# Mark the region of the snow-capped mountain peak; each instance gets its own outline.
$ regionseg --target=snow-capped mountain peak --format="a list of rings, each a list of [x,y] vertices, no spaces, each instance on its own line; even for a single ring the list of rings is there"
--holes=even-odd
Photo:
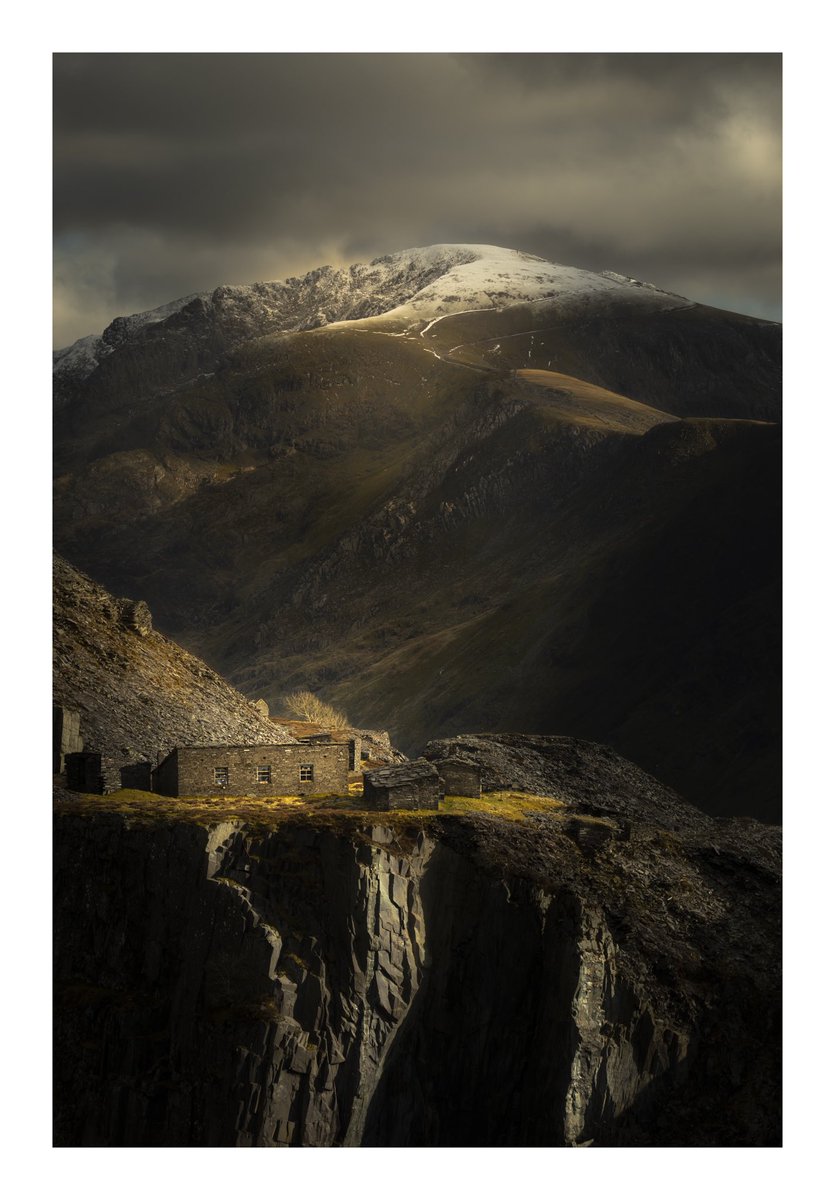
[[[240,286],[221,286],[210,292],[193,293],[152,310],[115,319],[102,334],[85,337],[53,356],[58,403],[67,389],[93,372],[118,346],[165,330],[171,322],[183,323],[195,316],[212,328],[229,348],[268,333],[292,332],[378,317],[412,327],[456,313],[484,309],[501,309],[517,304],[550,301],[562,305],[580,305],[627,295],[655,309],[686,306],[688,301],[631,278],[611,272],[598,273],[547,261],[531,254],[501,247],[475,244],[439,244],[402,251],[345,267],[321,266],[304,276]]]

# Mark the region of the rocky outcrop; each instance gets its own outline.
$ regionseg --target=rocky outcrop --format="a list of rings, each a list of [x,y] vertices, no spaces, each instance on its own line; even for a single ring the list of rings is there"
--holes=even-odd
[[[629,777],[597,747],[584,747],[588,789],[523,821],[475,812],[462,816],[317,812],[258,827],[235,821],[204,827],[189,818],[92,814],[64,798],[56,829],[56,1142],[60,1145],[161,1146],[305,1146],[764,1145],[779,1141],[779,858],[777,830],[750,822],[712,822],[632,767]]]
[[[127,628],[142,637],[147,637],[151,632],[153,627],[150,609],[145,601],[124,601],[122,605],[122,619]]]

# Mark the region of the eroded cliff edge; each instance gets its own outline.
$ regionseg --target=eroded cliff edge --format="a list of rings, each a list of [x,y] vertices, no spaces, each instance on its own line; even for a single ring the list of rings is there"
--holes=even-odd
[[[67,1145],[340,1146],[723,1145],[774,1145],[779,1139],[779,830],[750,821],[713,821],[602,748],[561,738],[565,784],[560,805],[516,819],[482,812],[417,816],[339,811],[296,812],[272,827],[85,811],[73,802],[58,804],[56,841],[56,1144]],[[526,750],[493,744],[506,757]]]

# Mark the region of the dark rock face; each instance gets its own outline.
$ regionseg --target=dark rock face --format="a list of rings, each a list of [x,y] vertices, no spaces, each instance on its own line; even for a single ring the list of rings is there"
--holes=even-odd
[[[325,823],[295,817],[271,831],[155,821],[130,825],[121,816],[85,816],[64,796],[56,816],[56,1144],[64,1145],[165,1146],[387,1145],[392,1146],[765,1145],[779,1142],[779,833],[752,821],[712,821],[603,748],[582,744],[561,748],[566,807],[519,821],[485,816],[383,819],[376,825],[358,813]],[[533,752],[504,742],[491,759],[501,772],[511,751]]]

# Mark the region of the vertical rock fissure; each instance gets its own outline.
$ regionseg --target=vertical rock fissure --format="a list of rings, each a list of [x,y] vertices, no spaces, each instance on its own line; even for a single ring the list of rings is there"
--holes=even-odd
[[[578,934],[578,966],[576,987],[571,1003],[574,1050],[570,1065],[569,1084],[565,1100],[565,1136],[567,1145],[575,1145],[584,1139],[591,1116],[590,1111],[607,1050],[607,1038],[604,1032],[604,1002],[607,991],[611,989],[614,952],[612,940],[600,914],[591,914],[587,908],[581,913]]]
[[[421,835],[408,857],[372,845],[369,878],[373,888],[374,902],[366,907],[370,951],[360,994],[369,998],[363,1004],[363,1028],[359,1049],[361,1064],[360,1078],[343,1144],[353,1146],[361,1145],[368,1111],[373,1101],[389,1052],[413,1005],[420,988],[424,961],[424,924],[419,883],[435,846],[432,840]],[[372,838],[390,839],[391,833],[383,827],[374,827]]]
[[[237,1144],[275,1145],[336,1144],[353,1145],[361,1141],[364,1120],[391,1042],[419,987],[423,952],[423,921],[418,882],[434,844],[421,835],[407,851],[400,850],[387,827],[376,827],[358,845],[322,832],[308,846],[265,838],[255,847],[233,830],[216,831],[207,843],[208,876],[243,922],[237,961],[259,960],[267,995],[263,1003],[265,1023],[256,1033],[260,1044],[240,1049],[239,1075],[244,1085],[239,1090],[236,1123]],[[307,893],[303,898],[289,886],[295,854],[305,859]],[[246,939],[253,934],[264,943],[260,955]],[[301,939],[293,924],[301,922],[310,933]]]
[[[572,896],[547,897],[521,880],[490,878],[466,857],[440,843],[423,873],[421,887],[425,936],[424,968],[420,991],[394,1037],[367,1114],[363,1145],[565,1145],[565,1108],[572,1059],[581,1041],[571,1007],[579,986],[577,903]]]

